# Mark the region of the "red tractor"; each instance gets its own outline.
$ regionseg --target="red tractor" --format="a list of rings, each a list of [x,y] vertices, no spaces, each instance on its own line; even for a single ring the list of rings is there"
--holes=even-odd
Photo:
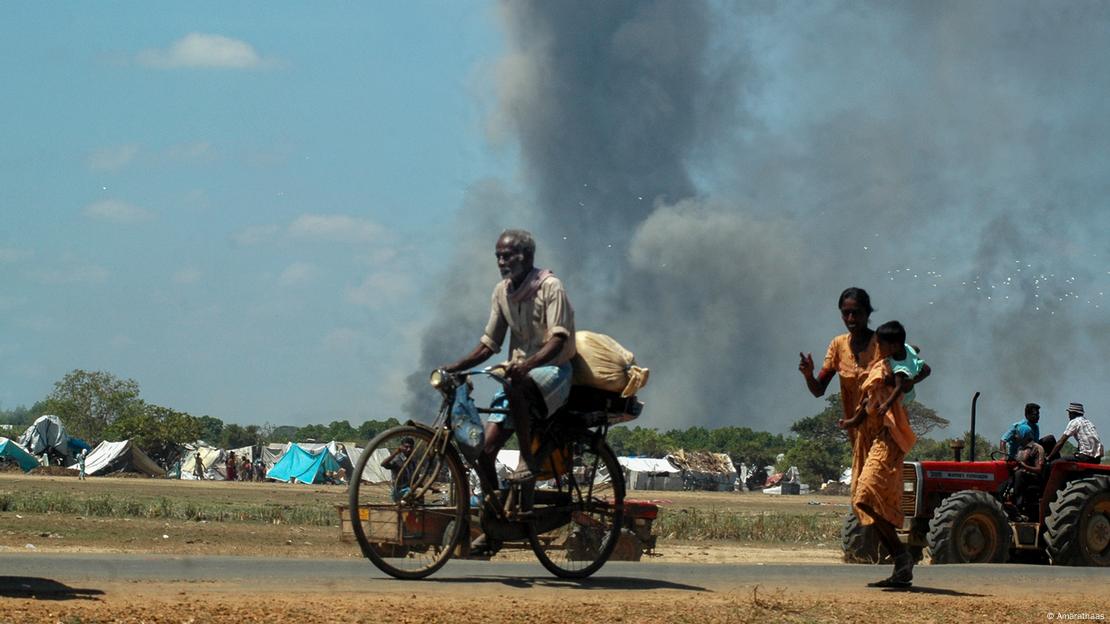
[[[987,461],[936,461],[906,462],[903,467],[904,487],[901,506],[906,518],[900,534],[919,560],[927,546],[933,564],[1003,562],[1014,560],[1078,566],[1110,566],[1110,466],[1057,460],[1046,466],[1039,482],[1032,484],[1024,494],[1025,509],[1018,509],[1009,503],[1015,462],[1002,459]],[[876,538],[851,515],[846,520],[842,536],[846,562],[877,562],[884,558]],[[975,400],[973,400],[970,456],[974,457]]]

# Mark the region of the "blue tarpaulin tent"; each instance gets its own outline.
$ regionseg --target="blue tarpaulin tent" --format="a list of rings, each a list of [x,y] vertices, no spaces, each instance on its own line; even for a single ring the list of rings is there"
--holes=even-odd
[[[313,453],[305,450],[293,443],[266,474],[267,478],[285,482],[295,479],[299,483],[319,483],[324,481],[325,473],[338,471],[339,465],[335,457],[327,448],[323,448]]]
[[[32,455],[28,453],[15,442],[7,438],[0,437],[0,457],[4,457],[18,464],[25,473],[40,465],[39,461]]]

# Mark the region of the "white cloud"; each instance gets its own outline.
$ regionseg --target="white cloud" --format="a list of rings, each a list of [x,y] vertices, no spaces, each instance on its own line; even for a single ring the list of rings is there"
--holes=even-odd
[[[252,69],[275,65],[273,60],[262,58],[250,43],[220,35],[193,32],[174,42],[166,50],[150,49],[140,52],[137,57],[138,63],[145,66],[164,69],[171,68],[210,68],[233,69]]]
[[[98,149],[89,154],[86,160],[87,167],[95,171],[116,171],[128,165],[139,152],[139,144],[127,144]]]
[[[316,269],[312,264],[303,262],[294,262],[283,271],[279,278],[280,283],[287,286],[293,286],[308,283],[316,274]]]
[[[279,229],[277,225],[253,225],[245,228],[232,236],[233,241],[240,245],[246,246],[258,244],[272,239]]]
[[[345,293],[348,302],[373,309],[394,303],[411,292],[410,280],[400,273],[379,273],[370,274],[357,286],[348,288]]]
[[[296,218],[289,226],[288,231],[290,235],[294,237],[336,242],[347,242],[360,243],[373,241],[379,239],[384,232],[384,228],[376,223],[369,220],[345,215],[304,214]]]
[[[152,219],[154,215],[151,211],[120,200],[108,199],[95,202],[86,206],[82,211],[85,216],[94,219],[122,223],[133,223]]]
[[[202,272],[194,267],[185,267],[174,273],[173,278],[173,282],[180,284],[193,284],[198,282],[202,276]]]

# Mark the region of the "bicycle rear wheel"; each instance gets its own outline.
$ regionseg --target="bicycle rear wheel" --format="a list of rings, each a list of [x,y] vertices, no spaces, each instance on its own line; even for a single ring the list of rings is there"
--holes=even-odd
[[[466,473],[453,447],[427,429],[413,426],[402,426],[390,429],[378,435],[366,445],[356,463],[349,485],[349,510],[353,531],[364,555],[383,572],[400,579],[419,579],[430,575],[446,563],[464,532],[469,503]],[[398,452],[406,443],[411,443],[411,450]]]
[[[553,574],[562,578],[580,579],[588,577],[601,568],[612,553],[620,536],[623,513],[624,483],[622,471],[612,450],[602,441],[574,444],[573,463],[551,481],[538,483],[533,493],[531,507],[536,519],[529,527],[529,542],[540,563]],[[555,529],[544,526],[544,519],[561,513],[565,513],[565,521]]]

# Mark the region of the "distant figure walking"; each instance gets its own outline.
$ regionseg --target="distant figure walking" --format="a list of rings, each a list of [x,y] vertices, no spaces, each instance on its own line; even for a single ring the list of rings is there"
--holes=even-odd
[[[239,480],[244,481],[250,481],[252,476],[252,465],[248,456],[244,456],[240,468]]]
[[[226,470],[226,480],[231,481],[235,481],[237,476],[237,470],[236,457],[234,452],[229,452],[227,457],[225,466]]]
[[[86,463],[87,449],[82,449],[78,455],[77,460],[79,472],[79,480],[86,480]]]
[[[204,480],[204,466],[202,457],[198,448],[194,456],[194,475],[197,480]]]

